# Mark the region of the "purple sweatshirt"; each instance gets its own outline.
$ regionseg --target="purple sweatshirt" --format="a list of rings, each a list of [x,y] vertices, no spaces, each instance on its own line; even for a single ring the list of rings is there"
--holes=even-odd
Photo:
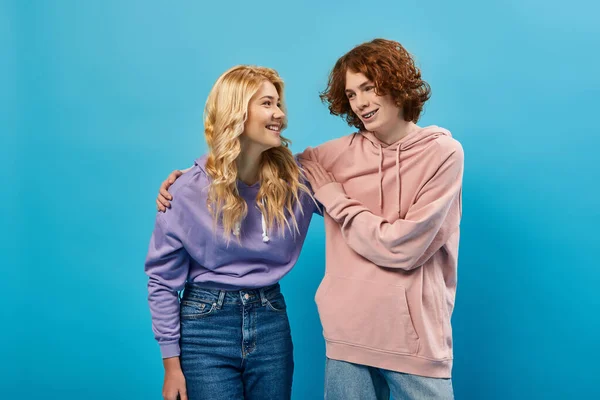
[[[238,181],[238,191],[248,204],[248,213],[240,227],[240,243],[233,237],[227,245],[220,224],[214,229],[213,219],[207,208],[207,196],[210,179],[204,169],[207,155],[195,160],[195,165],[171,186],[170,192],[173,196],[170,208],[164,213],[158,212],[145,264],[145,272],[149,276],[148,297],[152,318],[153,332],[160,346],[163,359],[178,356],[180,352],[179,342],[180,330],[178,291],[182,290],[188,281],[209,289],[234,290],[265,287],[277,283],[295,265],[301,250],[313,212],[318,210],[310,196],[301,193],[302,212],[297,204],[294,209],[300,233],[295,235],[286,229],[284,238],[275,226],[272,233],[263,229],[261,212],[256,205],[256,197],[260,184],[250,186]]]

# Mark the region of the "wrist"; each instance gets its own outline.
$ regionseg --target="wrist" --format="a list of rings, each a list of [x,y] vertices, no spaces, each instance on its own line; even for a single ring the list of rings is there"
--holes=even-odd
[[[181,372],[181,369],[180,360],[178,356],[174,357],[166,358],[163,359],[163,365],[166,373],[174,373]]]

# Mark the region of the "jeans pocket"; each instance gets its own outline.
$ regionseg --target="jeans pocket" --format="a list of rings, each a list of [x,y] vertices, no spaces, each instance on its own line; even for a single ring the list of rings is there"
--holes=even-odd
[[[267,299],[266,304],[267,308],[272,311],[281,313],[285,313],[287,308],[283,294],[279,293],[271,299]]]
[[[215,305],[208,302],[199,301],[193,300],[182,300],[180,307],[180,319],[196,319],[205,317],[213,313],[216,309]]]

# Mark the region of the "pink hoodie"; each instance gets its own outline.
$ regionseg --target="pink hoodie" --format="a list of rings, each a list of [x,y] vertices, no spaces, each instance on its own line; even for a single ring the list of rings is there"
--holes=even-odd
[[[356,133],[326,143],[314,149],[307,149],[301,157],[318,161],[338,182],[324,185],[314,195],[326,208],[326,274],[315,296],[321,320],[329,358],[422,376],[450,378],[452,366],[452,333],[450,321],[455,301],[463,163],[463,149],[446,129],[431,125],[410,134],[392,145],[385,145],[369,132]]]

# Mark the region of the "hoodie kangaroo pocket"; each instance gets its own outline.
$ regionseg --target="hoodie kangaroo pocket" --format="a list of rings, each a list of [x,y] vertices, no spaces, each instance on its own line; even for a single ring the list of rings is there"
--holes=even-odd
[[[395,353],[414,354],[418,351],[419,343],[419,338],[414,327],[404,287],[381,283],[327,275],[316,293],[316,300],[325,338],[329,341],[342,343]]]

